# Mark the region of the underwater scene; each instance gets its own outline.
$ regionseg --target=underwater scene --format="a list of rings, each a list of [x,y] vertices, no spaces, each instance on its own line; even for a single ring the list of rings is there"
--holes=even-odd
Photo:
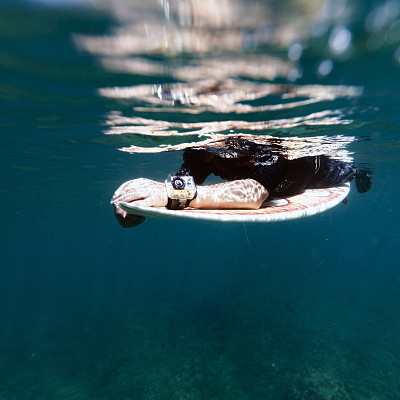
[[[145,0],[3,0],[0,4],[0,203],[0,400],[400,400],[400,246],[398,197],[400,192],[400,0]],[[353,180],[347,199],[322,213],[287,221],[255,223],[146,218],[140,225],[126,229],[117,222],[110,202],[116,189],[127,180],[143,177],[161,182],[181,167],[184,150],[239,136],[258,143],[267,140],[280,141],[288,158],[330,153],[372,174],[372,188],[360,194]],[[204,184],[220,182],[211,175]]]

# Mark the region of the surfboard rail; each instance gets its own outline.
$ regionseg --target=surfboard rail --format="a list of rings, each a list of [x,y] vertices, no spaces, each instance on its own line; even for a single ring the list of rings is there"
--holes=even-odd
[[[183,210],[170,210],[164,207],[149,207],[136,205],[132,203],[121,202],[119,206],[128,213],[149,218],[191,219],[209,221],[232,222],[261,223],[291,220],[307,217],[323,212],[337,205],[346,198],[350,190],[350,184],[348,183],[335,187],[323,189],[309,189],[298,195],[282,199],[277,199],[267,200],[258,210],[249,210],[203,209],[187,208]]]

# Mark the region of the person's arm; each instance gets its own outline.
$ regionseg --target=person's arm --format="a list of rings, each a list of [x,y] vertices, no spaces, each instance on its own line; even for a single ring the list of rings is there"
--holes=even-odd
[[[144,178],[142,178],[131,180],[126,182],[119,187],[114,194],[111,200],[111,204],[115,205],[114,214],[121,226],[127,228],[136,226],[144,222],[145,218],[128,213],[119,207],[119,203],[124,202],[136,202],[136,204],[147,206],[166,206],[168,200],[165,188],[165,184],[160,182],[155,181]]]
[[[244,179],[210,185],[197,186],[197,196],[190,202],[189,206],[194,208],[215,209],[258,209],[268,196],[268,192],[263,185],[252,179]],[[135,226],[144,221],[144,217],[137,217],[127,213],[119,207],[119,203],[124,202],[134,202],[139,205],[148,206],[166,206],[168,200],[164,183],[151,180],[144,178],[140,178],[126,182],[117,189],[110,203],[115,205],[114,213],[120,224],[125,227]]]
[[[209,185],[197,186],[197,196],[190,202],[189,206],[195,208],[224,209],[236,209],[240,208],[251,209],[258,209],[268,196],[268,192],[263,185],[252,179],[238,180]],[[164,183],[151,180],[144,178],[140,178],[126,182],[117,189],[110,203],[116,205],[122,202],[134,202],[139,205],[148,206],[166,206],[168,199]]]
[[[268,192],[263,185],[252,179],[244,179],[242,180],[238,180],[210,185],[198,186],[197,189],[197,196],[189,203],[189,207],[209,209],[258,209],[266,199],[268,196]]]

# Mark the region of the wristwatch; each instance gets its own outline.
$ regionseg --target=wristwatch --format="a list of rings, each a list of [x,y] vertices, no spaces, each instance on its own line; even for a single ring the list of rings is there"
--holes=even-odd
[[[172,174],[168,176],[165,182],[166,189],[168,198],[167,209],[183,209],[187,207],[191,201],[196,197],[197,191],[193,176],[186,175],[188,176],[177,176]]]

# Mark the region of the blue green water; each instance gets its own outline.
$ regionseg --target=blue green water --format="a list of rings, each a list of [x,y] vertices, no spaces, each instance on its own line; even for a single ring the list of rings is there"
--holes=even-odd
[[[235,116],[208,112],[198,115],[133,111],[131,102],[99,96],[98,88],[171,82],[175,79],[157,74],[107,70],[95,55],[78,49],[71,34],[102,36],[119,24],[106,9],[55,7],[19,2],[3,2],[0,8],[0,193],[1,207],[0,246],[0,400],[173,399],[274,399],[278,400],[321,399],[395,400],[400,398],[400,303],[399,214],[398,205],[400,162],[399,149],[400,66],[396,59],[396,40],[376,49],[365,50],[366,35],[358,18],[353,22],[355,52],[335,62],[333,71],[324,79],[314,74],[317,61],[327,57],[326,50],[314,44],[302,57],[302,77],[294,84],[355,85],[365,89],[358,99],[339,99],[284,111]],[[180,165],[180,153],[131,154],[117,150],[135,140],[137,145],[158,146],[164,139],[105,136],[107,116],[113,110],[125,115],[185,122],[238,119],[250,121],[297,117],[326,109],[350,109],[351,125],[294,127],[292,132],[263,132],[275,135],[290,134],[303,136],[343,134],[365,139],[351,146],[356,162],[369,164],[374,171],[372,190],[360,196],[353,187],[347,202],[322,214],[304,219],[273,224],[246,225],[201,222],[150,220],[136,228],[125,230],[116,223],[109,201],[115,189],[126,180],[142,176],[161,180]],[[141,55],[168,63],[160,54]],[[178,57],[180,65],[187,63],[185,54]],[[360,13],[369,14],[365,4]],[[281,58],[284,52],[271,50]]]

